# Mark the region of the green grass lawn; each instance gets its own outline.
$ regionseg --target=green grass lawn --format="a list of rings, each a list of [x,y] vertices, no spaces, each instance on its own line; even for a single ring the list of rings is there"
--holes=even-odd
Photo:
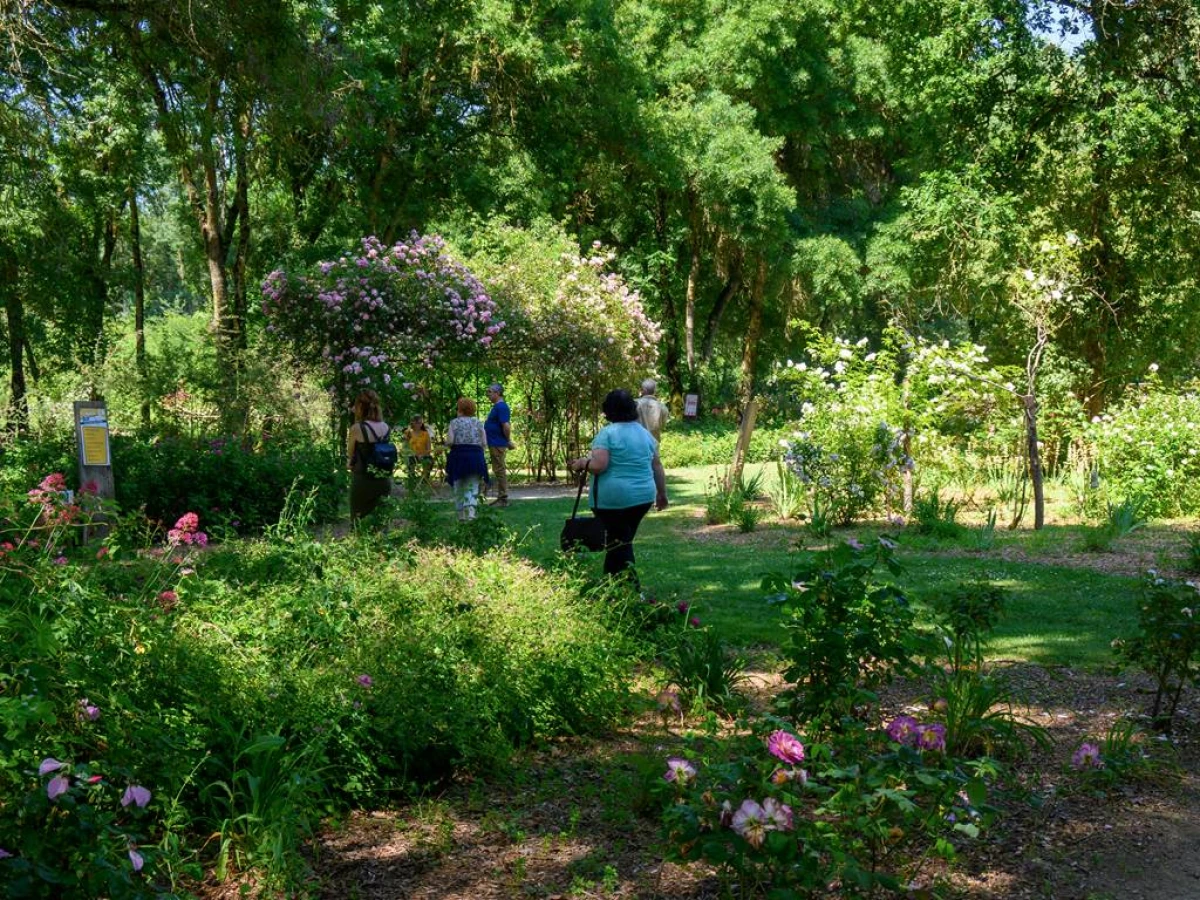
[[[1010,591],[1007,613],[996,631],[990,653],[995,658],[1094,668],[1114,663],[1111,640],[1133,632],[1139,579],[1127,574],[1111,574],[1088,567],[1089,559],[1075,552],[1079,529],[1064,527],[997,533],[993,550],[967,553],[968,541],[936,541],[916,535],[911,529],[900,531],[897,557],[905,570],[899,581],[920,609],[939,591],[950,589],[964,581],[988,580]],[[802,525],[766,522],[751,534],[739,534],[727,527],[707,527],[703,519],[705,491],[716,467],[670,470],[668,480],[672,504],[666,512],[651,512],[641,527],[636,545],[639,573],[645,590],[665,602],[690,601],[704,623],[716,629],[732,643],[745,646],[771,646],[779,643],[781,612],[766,604],[759,586],[765,573],[791,571],[797,539],[808,537]],[[562,522],[570,513],[572,499],[518,500],[502,513],[505,522],[521,534],[520,553],[546,565],[555,559]],[[872,538],[879,529],[868,526],[838,532],[833,539]],[[602,555],[592,553],[581,562],[599,572]],[[1079,566],[1055,562],[1072,552]]]

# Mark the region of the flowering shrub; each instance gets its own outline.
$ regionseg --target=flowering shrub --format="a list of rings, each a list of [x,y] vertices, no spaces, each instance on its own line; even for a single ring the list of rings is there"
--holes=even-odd
[[[596,417],[601,398],[610,389],[635,385],[653,372],[661,329],[646,313],[640,297],[613,268],[615,254],[596,242],[582,254],[576,241],[556,226],[522,230],[499,222],[486,223],[463,243],[473,271],[477,271],[504,310],[507,327],[496,337],[495,354],[506,362],[508,379],[522,383],[528,406],[522,424],[532,432],[520,443],[530,452],[534,469],[552,470],[565,441],[578,440],[578,422]]]
[[[823,743],[806,745],[779,721],[766,720],[767,735],[735,742],[732,751],[709,756],[700,744],[694,754],[669,760],[660,787],[668,858],[680,861],[705,860],[736,880],[744,895],[792,897],[822,895],[836,884],[839,897],[878,896],[878,889],[900,890],[917,878],[924,854],[910,852],[913,846],[931,846],[940,856],[954,856],[953,837],[975,836],[992,815],[985,806],[987,765],[962,765],[944,757],[931,725],[918,741],[895,742],[882,728],[856,729]]]
[[[775,574],[765,577],[762,588],[771,593],[770,601],[783,605],[789,616],[784,626],[788,633],[782,651],[789,664],[783,675],[791,687],[780,696],[790,716],[817,728],[839,729],[868,709],[874,699],[873,690],[913,665],[909,646],[914,615],[904,594],[895,586],[874,581],[874,568],[881,564],[895,574],[900,569],[891,556],[895,543],[883,536],[870,546],[848,541],[816,554],[805,554],[792,575]]]
[[[1153,377],[1149,388],[1132,392],[1119,406],[1090,423],[1084,434],[1094,458],[1101,490],[1092,494],[1092,512],[1103,512],[1106,502],[1114,505],[1126,500],[1136,503],[1142,514],[1151,518],[1190,515],[1200,512],[1200,395],[1193,389],[1180,393],[1167,393]]]
[[[477,358],[506,326],[481,282],[460,263],[450,258],[440,237],[414,234],[388,248],[374,237],[363,238],[358,255],[347,253],[306,273],[271,272],[262,285],[263,311],[269,321],[268,330],[285,340],[300,359],[323,370],[333,396],[346,407],[363,388],[372,388],[385,395],[394,380],[410,390],[425,372],[443,363]]]

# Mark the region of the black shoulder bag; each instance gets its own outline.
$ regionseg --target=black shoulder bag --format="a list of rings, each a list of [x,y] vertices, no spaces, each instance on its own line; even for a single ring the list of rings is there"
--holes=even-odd
[[[607,544],[606,530],[603,521],[593,516],[585,516],[581,517],[577,515],[583,488],[587,478],[581,478],[571,517],[565,521],[560,537],[560,546],[565,553],[578,550],[597,551],[604,550]],[[598,474],[593,479],[593,500],[598,497]]]

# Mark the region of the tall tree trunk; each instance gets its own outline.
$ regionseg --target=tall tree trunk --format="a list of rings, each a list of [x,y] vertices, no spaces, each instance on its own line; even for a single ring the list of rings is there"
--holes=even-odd
[[[1037,421],[1038,405],[1035,396],[1031,393],[1023,396],[1029,471],[1034,493],[1034,508],[1035,512],[1034,529],[1039,530],[1044,526],[1045,514],[1044,481],[1038,441]]]
[[[689,375],[690,387],[694,388],[696,375],[695,342],[695,312],[697,285],[701,272],[702,261],[701,252],[702,223],[697,212],[697,200],[694,189],[689,188],[687,196],[689,215],[690,253],[690,262],[687,280],[685,300],[685,358]]]
[[[23,360],[26,339],[23,303],[18,283],[18,267],[15,259],[6,252],[0,252],[0,273],[4,274],[0,282],[0,288],[4,293],[4,302],[7,321],[10,365],[10,396],[7,427],[9,431],[18,435],[26,435],[29,431],[29,411]]]
[[[130,209],[130,240],[134,279],[135,364],[139,382],[141,421],[144,428],[149,428],[151,424],[151,414],[149,398],[148,371],[145,336],[145,276],[140,237],[140,223],[138,203],[135,186],[131,185],[128,190],[128,197]]]
[[[731,300],[742,287],[742,262],[740,254],[729,263],[729,273],[725,284],[719,293],[707,317],[702,345],[701,366],[706,366],[711,362],[715,345],[715,339],[721,319]]]
[[[656,191],[655,204],[655,232],[659,251],[658,288],[666,327],[665,338],[665,368],[673,403],[677,403],[682,396],[684,388],[682,378],[678,326],[678,315],[674,300],[671,280],[673,255],[670,247],[668,193],[661,188]]]
[[[741,384],[739,390],[739,402],[742,409],[747,409],[754,395],[758,352],[762,334],[764,301],[766,282],[766,262],[761,258],[757,264],[756,271],[750,293],[749,319],[743,348],[741,368]]]

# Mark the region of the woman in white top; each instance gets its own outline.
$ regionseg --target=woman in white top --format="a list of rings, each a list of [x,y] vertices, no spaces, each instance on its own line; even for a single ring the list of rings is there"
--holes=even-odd
[[[481,482],[489,480],[485,454],[486,436],[483,423],[476,417],[476,403],[468,398],[460,398],[457,403],[458,416],[447,425],[445,442],[449,447],[447,462],[447,479],[451,485],[459,521],[467,521],[475,518]]]

